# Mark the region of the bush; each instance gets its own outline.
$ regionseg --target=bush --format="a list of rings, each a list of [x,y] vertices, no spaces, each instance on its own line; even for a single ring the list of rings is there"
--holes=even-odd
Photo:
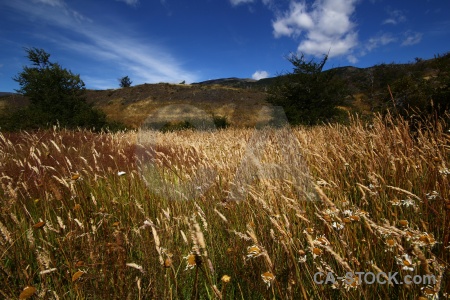
[[[230,126],[230,123],[228,121],[226,116],[221,116],[213,115],[213,120],[214,124],[217,129],[224,129]]]
[[[120,85],[121,88],[128,87],[130,87],[132,83],[132,82],[128,76],[124,76],[126,77],[123,77],[119,79]]]
[[[170,132],[184,130],[190,129],[194,129],[195,127],[188,121],[178,121],[176,122],[168,122],[164,124],[160,130],[163,132]]]
[[[344,83],[336,75],[336,70],[322,71],[328,58],[327,54],[319,63],[312,60],[306,61],[304,54],[300,56],[293,54],[286,58],[293,64],[294,68],[293,72],[279,77],[274,84],[269,90],[268,102],[283,107],[285,111],[288,121],[292,124],[314,125],[324,122],[332,122],[341,118],[342,112],[337,106],[343,104],[347,92]]]
[[[43,128],[58,125],[62,127],[73,128],[79,127],[99,129],[107,125],[106,116],[102,111],[93,108],[91,104],[87,103],[84,96],[85,86],[79,75],[73,73],[69,70],[63,68],[57,63],[53,63],[49,61],[50,54],[46,53],[43,49],[31,48],[26,48],[27,56],[32,63],[31,67],[25,66],[22,72],[12,79],[19,83],[20,87],[17,92],[29,98],[30,103],[27,107],[10,113],[2,123],[3,128],[10,130]]]

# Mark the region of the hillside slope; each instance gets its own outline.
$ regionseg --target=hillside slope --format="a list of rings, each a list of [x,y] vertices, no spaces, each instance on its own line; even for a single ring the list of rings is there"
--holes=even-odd
[[[197,111],[201,110],[210,115],[225,116],[231,125],[237,127],[254,126],[257,122],[257,116],[264,106],[269,105],[266,101],[268,88],[278,79],[274,77],[257,81],[250,79],[228,78],[210,80],[189,85],[161,83],[157,84],[146,84],[125,88],[106,90],[86,90],[87,101],[106,112],[109,119],[119,121],[131,127],[138,128],[146,119],[158,114],[160,118],[170,105],[183,104],[185,108],[191,106]],[[429,80],[437,79],[438,85],[440,76],[448,76],[448,71],[450,67],[450,54],[447,53],[428,60],[418,60],[414,63],[404,64],[381,64],[369,68],[341,67],[333,69],[339,77],[345,81],[350,94],[347,98],[345,109],[368,115],[381,110],[386,103],[391,101],[387,86],[390,85],[394,94],[401,95],[403,90],[396,89],[394,84],[398,79],[408,76],[412,78]],[[22,95],[0,95],[0,113],[26,105],[27,101]]]
[[[197,109],[204,110],[206,114],[225,116],[231,124],[238,127],[253,126],[256,122],[255,116],[262,106],[267,105],[265,101],[267,94],[263,91],[253,89],[231,88],[226,86],[212,85],[178,85],[162,83],[163,84],[147,84],[126,88],[112,90],[96,91],[91,90],[87,91],[87,99],[97,107],[105,111],[110,119],[120,121],[130,126],[137,127],[144,121],[157,111],[174,104],[181,104],[193,106]]]

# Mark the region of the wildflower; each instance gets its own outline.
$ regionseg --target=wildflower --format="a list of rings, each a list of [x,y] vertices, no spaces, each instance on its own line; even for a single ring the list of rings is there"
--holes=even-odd
[[[172,259],[169,257],[165,259],[164,263],[164,267],[166,268],[170,268],[172,265]]]
[[[308,227],[302,232],[304,233],[313,234],[314,233],[314,229],[310,227]]]
[[[414,265],[412,261],[412,259],[408,254],[404,254],[400,257],[396,257],[397,263],[399,265],[402,267],[402,270],[409,271],[413,271],[414,269]]]
[[[323,213],[324,215],[328,215],[333,216],[337,214],[338,212],[339,214],[339,209],[335,208],[328,208],[324,210]]]
[[[330,243],[326,238],[324,235],[322,235],[317,238],[315,238],[317,239],[313,242],[318,243],[324,246],[330,245]]]
[[[434,296],[437,296],[437,294],[433,286],[429,285],[425,287],[420,288],[426,297],[433,299],[438,299],[438,298]]]
[[[408,199],[402,200],[401,201],[401,205],[402,205],[406,207],[412,206],[415,207],[415,204],[414,200],[413,200],[409,198]]]
[[[195,254],[193,253],[191,253],[187,256],[183,258],[186,259],[187,262],[186,269],[184,270],[193,269],[197,264],[198,259],[197,259]]]
[[[350,218],[346,217],[344,219],[343,217],[343,222],[347,224],[352,222]]]
[[[71,175],[73,176],[70,178],[74,181],[75,181],[79,179],[80,179],[80,174],[79,173],[75,173]]]
[[[122,176],[126,174],[127,173],[123,171],[119,171],[117,174],[118,176]]]
[[[360,221],[360,216],[356,215],[353,215],[349,217],[351,221]]]
[[[386,243],[388,247],[394,247],[396,245],[396,241],[393,239],[390,239],[386,240]]]
[[[439,173],[443,175],[449,175],[450,174],[450,170],[447,168],[439,170]]]
[[[302,263],[306,262],[306,252],[303,250],[299,250],[298,252],[300,256],[298,260],[300,262],[298,263]]]
[[[323,252],[324,251],[319,248],[315,247],[312,250],[314,260],[317,257],[322,255]]]
[[[230,282],[231,278],[231,277],[227,275],[223,275],[221,279],[222,282],[226,283]]]
[[[80,270],[76,272],[72,275],[72,282],[74,282],[78,280],[84,273],[85,275],[85,272],[84,271],[80,271]]]
[[[26,299],[30,298],[37,292],[36,288],[35,288],[31,286],[26,286],[20,294],[19,297],[19,299]]]
[[[247,258],[251,258],[260,256],[261,254],[262,256],[263,251],[259,246],[255,244],[256,245],[254,245],[247,247]]]
[[[268,271],[268,272],[263,273],[261,276],[263,280],[268,286],[268,288],[270,287],[271,283],[275,278],[275,277],[272,273]]]
[[[354,213],[350,210],[344,210],[342,213],[343,215],[348,216],[352,216],[353,214]]]
[[[345,286],[345,288],[347,291],[351,289],[356,289],[360,283],[359,281],[359,277],[357,276],[355,276],[352,278],[345,277],[341,280],[344,282]]]
[[[327,214],[325,214],[324,216],[323,214],[323,219],[328,222],[331,222],[332,220],[331,216]]]
[[[439,193],[437,191],[433,191],[431,192],[426,194],[427,199],[430,200],[434,200],[439,197]]]
[[[344,225],[340,223],[336,222],[333,222],[332,225],[332,227],[336,229],[336,230],[340,230],[344,228]]]
[[[392,205],[393,206],[400,206],[401,202],[399,201],[401,200],[395,199],[391,201],[389,201]]]
[[[410,223],[406,220],[401,220],[398,222],[401,227],[407,227],[409,224]]]
[[[413,243],[418,245],[421,246],[428,246],[433,245],[437,242],[436,241],[433,236],[425,232],[426,233],[424,233],[418,237],[416,237],[414,242]]]

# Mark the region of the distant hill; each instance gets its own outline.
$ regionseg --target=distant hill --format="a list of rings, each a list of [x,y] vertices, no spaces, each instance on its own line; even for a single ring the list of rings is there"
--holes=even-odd
[[[14,94],[15,93],[5,92],[0,92],[0,97],[7,96]]]
[[[231,77],[227,78],[209,80],[191,84],[172,84],[164,83],[139,85],[131,87],[106,90],[86,90],[86,100],[104,111],[110,119],[120,121],[129,126],[138,127],[148,118],[169,105],[176,104],[184,104],[202,110],[206,113],[226,117],[231,124],[238,127],[253,126],[257,123],[257,116],[263,106],[268,105],[266,101],[268,88],[281,77],[266,78],[257,81],[252,79]],[[406,76],[413,76],[417,78],[431,79],[446,73],[450,68],[450,54],[448,53],[435,59],[421,60],[407,64],[382,64],[367,68],[358,68],[349,66],[331,69],[348,85],[350,94],[343,109],[357,111],[361,114],[371,114],[382,106],[389,98],[387,86],[392,84],[399,78]],[[23,106],[27,104],[27,99],[21,95],[0,93],[0,112],[6,108],[14,108]]]

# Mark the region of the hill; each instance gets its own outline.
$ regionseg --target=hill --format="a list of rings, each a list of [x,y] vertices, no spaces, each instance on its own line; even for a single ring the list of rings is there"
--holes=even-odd
[[[122,122],[127,125],[136,128],[164,107],[180,104],[191,106],[206,113],[226,117],[231,125],[237,127],[254,126],[257,121],[256,116],[263,106],[267,105],[266,98],[269,87],[276,81],[278,77],[259,80],[243,79],[233,77],[206,81],[190,84],[170,84],[166,83],[146,84],[125,88],[105,90],[86,90],[87,101],[104,111],[110,119]],[[414,62],[407,64],[382,64],[367,68],[343,67],[331,69],[344,80],[349,88],[350,94],[343,109],[357,112],[363,115],[369,115],[383,108],[386,103],[390,101],[390,97],[387,86],[392,85],[399,79],[407,76],[415,78],[430,80],[443,75],[447,75],[450,68],[450,53],[427,60],[418,59]],[[27,101],[24,97],[16,94],[8,95],[0,94],[0,112],[26,105]],[[401,93],[402,89],[394,91]]]

